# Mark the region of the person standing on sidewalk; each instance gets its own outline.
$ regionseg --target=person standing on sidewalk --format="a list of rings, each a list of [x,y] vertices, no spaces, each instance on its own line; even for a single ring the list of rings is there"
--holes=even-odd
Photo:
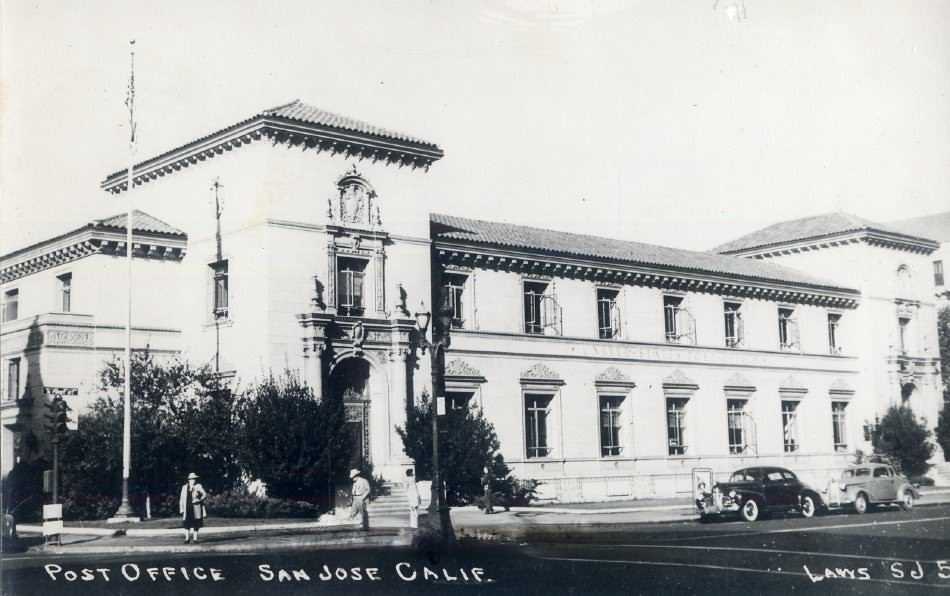
[[[352,502],[350,514],[351,518],[359,514],[361,517],[362,530],[369,530],[369,519],[367,507],[370,494],[370,486],[368,481],[360,475],[359,469],[351,469],[350,476],[353,481],[352,493]]]
[[[190,473],[187,478],[187,483],[181,488],[179,507],[183,520],[183,525],[185,532],[185,545],[192,541],[198,544],[198,532],[203,525],[205,514],[204,502],[207,496],[206,492],[197,481],[199,477],[194,473]]]
[[[486,466],[484,469],[484,473],[481,480],[483,486],[484,496],[484,514],[493,514],[493,496],[492,489],[493,477],[490,468]]]
[[[421,503],[421,499],[415,479],[413,468],[406,469],[407,482],[407,498],[410,511],[410,528],[414,529],[418,528],[418,513]]]

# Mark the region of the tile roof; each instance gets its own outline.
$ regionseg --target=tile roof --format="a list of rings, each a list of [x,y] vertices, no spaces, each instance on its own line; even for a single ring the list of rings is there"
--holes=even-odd
[[[132,215],[132,226],[133,232],[155,233],[160,234],[186,237],[186,233],[146,213],[139,210],[133,210]],[[126,212],[102,219],[91,222],[90,226],[94,228],[101,228],[126,230]]]
[[[890,226],[902,231],[906,234],[927,238],[942,242],[950,241],[950,211],[890,222]]]
[[[293,102],[262,111],[259,115],[291,120],[357,132],[364,134],[393,139],[427,146],[433,149],[438,149],[437,145],[409,135],[379,127],[345,116],[327,111],[302,102],[298,99]]]
[[[119,231],[125,232],[126,211],[107,218],[96,220],[57,236],[51,237],[0,256],[3,261],[46,245],[51,245],[68,238],[86,231],[104,230]],[[149,233],[176,237],[187,239],[187,234],[181,230],[146,213],[139,210],[133,210],[133,233]]]
[[[751,280],[774,282],[856,293],[853,289],[837,286],[833,282],[766,261],[672,248],[654,245],[504,223],[484,221],[431,213],[430,218],[433,239],[516,248],[589,258],[626,264],[659,267],[679,271],[695,271]]]
[[[137,181],[142,170],[147,169],[150,165],[172,157],[184,150],[200,146],[216,138],[247,126],[255,122],[267,119],[325,127],[336,131],[357,133],[376,138],[382,142],[389,141],[415,145],[428,154],[433,161],[442,158],[442,151],[436,144],[406,134],[375,126],[362,121],[321,109],[303,102],[298,99],[289,103],[266,109],[256,113],[240,121],[137,163],[134,165]],[[127,175],[127,168],[109,174],[102,184],[103,189]]]
[[[819,238],[853,232],[866,231],[875,231],[901,235],[906,235],[895,228],[842,212],[835,212],[826,214],[779,222],[713,248],[710,252],[728,253],[741,251],[802,240]]]

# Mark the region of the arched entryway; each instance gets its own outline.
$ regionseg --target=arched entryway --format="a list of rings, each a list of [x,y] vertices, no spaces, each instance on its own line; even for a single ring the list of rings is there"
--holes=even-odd
[[[361,358],[347,358],[336,364],[330,374],[329,387],[330,399],[342,401],[346,412],[346,431],[350,442],[351,452],[350,467],[361,468],[372,461],[370,445],[370,410],[371,406],[370,387],[370,363]]]
[[[901,385],[901,406],[912,407],[912,403],[911,400],[915,392],[916,388],[913,382],[909,382]]]

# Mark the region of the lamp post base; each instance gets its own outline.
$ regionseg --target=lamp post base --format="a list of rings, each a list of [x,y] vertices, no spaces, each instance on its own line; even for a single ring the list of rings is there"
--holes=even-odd
[[[113,517],[107,519],[107,523],[133,523],[140,522],[142,518],[132,515],[132,510],[127,499],[123,499],[119,507]]]

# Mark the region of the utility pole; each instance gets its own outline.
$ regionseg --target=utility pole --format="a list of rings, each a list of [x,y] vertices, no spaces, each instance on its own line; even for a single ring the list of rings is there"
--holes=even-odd
[[[129,482],[131,466],[131,372],[132,365],[131,354],[132,299],[133,217],[133,205],[132,201],[134,181],[135,139],[136,127],[134,112],[134,46],[135,40],[130,40],[130,74],[126,102],[129,112],[129,165],[127,169],[127,195],[126,234],[127,294],[125,364],[124,392],[123,443],[122,499],[121,503],[112,520],[119,522],[124,521],[139,521],[132,517],[129,502]]]
[[[211,189],[214,191],[214,201],[216,224],[216,240],[215,297],[219,290],[216,285],[219,283],[217,279],[223,258],[221,224],[222,206],[219,194],[219,190],[223,187],[218,177],[214,178]],[[216,390],[220,381],[220,317],[216,308],[213,314],[215,324],[216,336],[215,362],[216,384]]]

